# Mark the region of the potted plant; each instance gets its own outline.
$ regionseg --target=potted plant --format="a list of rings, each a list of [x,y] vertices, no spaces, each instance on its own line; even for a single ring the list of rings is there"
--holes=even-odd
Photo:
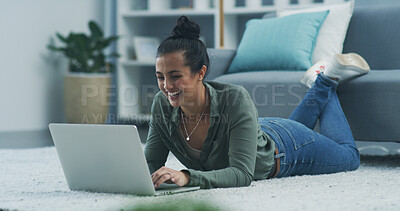
[[[96,22],[90,21],[88,24],[90,30],[90,34],[78,33],[70,32],[68,36],[64,36],[58,33],[55,34],[64,46],[59,47],[52,45],[48,45],[48,49],[53,51],[62,52],[69,60],[68,64],[69,69],[68,73],[64,76],[64,94],[65,112],[68,123],[105,123],[109,106],[109,94],[107,92],[111,87],[111,73],[116,66],[105,61],[108,58],[119,56],[115,53],[106,56],[103,52],[105,48],[118,39],[118,36],[105,37],[103,32]]]

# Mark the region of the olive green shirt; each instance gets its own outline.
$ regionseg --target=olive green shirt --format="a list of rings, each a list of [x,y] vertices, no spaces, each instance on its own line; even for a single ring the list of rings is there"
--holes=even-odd
[[[252,180],[263,179],[267,178],[274,164],[274,158],[275,144],[272,139],[262,131],[258,122],[258,113],[254,104],[248,92],[241,86],[212,82],[203,82],[210,95],[210,120],[211,124],[208,130],[207,136],[203,144],[199,161],[190,158],[186,152],[179,138],[180,122],[180,108],[175,108],[170,105],[166,96],[161,92],[156,95],[153,101],[149,132],[145,148],[145,154],[150,171],[153,172],[157,170],[165,164],[170,150],[182,164],[187,167],[186,171],[190,173],[190,181],[188,186],[199,186],[203,188],[249,186]]]

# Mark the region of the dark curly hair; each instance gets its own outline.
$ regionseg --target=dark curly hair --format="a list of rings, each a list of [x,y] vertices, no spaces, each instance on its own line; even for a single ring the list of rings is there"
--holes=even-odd
[[[170,53],[183,52],[185,63],[184,65],[190,67],[191,73],[195,74],[200,71],[204,64],[209,69],[209,58],[206,47],[203,42],[199,39],[200,35],[200,29],[199,25],[192,21],[186,16],[182,16],[177,20],[177,24],[174,28],[170,36],[165,39],[160,45],[157,50],[157,57]]]

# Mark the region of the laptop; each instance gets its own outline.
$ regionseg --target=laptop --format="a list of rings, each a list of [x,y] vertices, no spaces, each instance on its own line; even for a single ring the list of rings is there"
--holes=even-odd
[[[87,124],[72,124],[50,123],[49,127],[63,170],[66,179],[70,190],[118,193],[142,195],[160,195],[176,193],[200,189],[200,187],[180,187],[174,184],[163,184],[156,190],[152,182],[151,177],[144,154],[138,132],[137,127],[133,125],[109,125]]]

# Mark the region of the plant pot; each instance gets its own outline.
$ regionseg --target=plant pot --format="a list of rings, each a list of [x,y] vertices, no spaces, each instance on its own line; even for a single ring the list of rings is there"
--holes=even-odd
[[[108,92],[111,87],[111,74],[107,73],[100,74],[80,73],[70,73],[64,76],[64,94],[65,112],[66,118],[69,123],[94,124],[102,124],[106,123],[109,106],[109,98],[110,94]]]

